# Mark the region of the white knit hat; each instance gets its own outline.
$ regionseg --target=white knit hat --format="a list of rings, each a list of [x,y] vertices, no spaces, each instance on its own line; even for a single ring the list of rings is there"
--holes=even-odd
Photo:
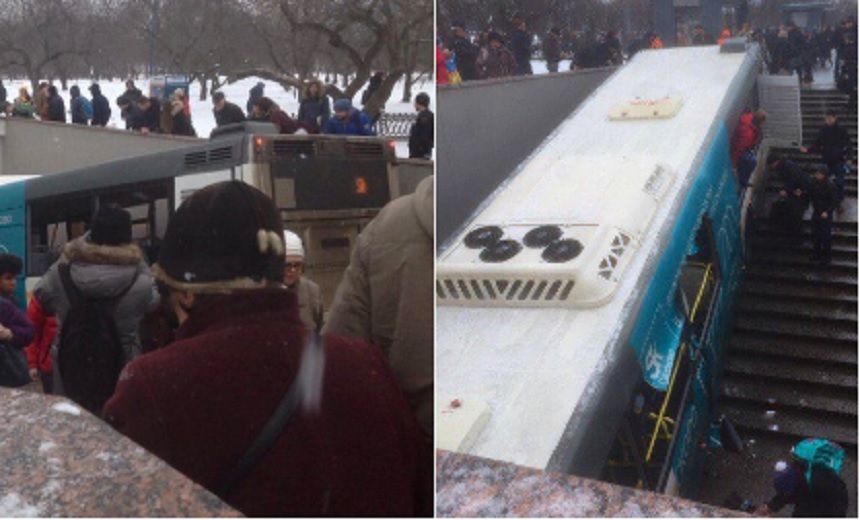
[[[305,255],[302,242],[299,236],[293,232],[288,230],[284,230],[284,239],[286,251],[286,256],[299,256],[304,259]]]

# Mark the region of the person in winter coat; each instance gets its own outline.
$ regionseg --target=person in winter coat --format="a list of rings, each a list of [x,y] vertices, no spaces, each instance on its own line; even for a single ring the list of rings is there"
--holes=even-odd
[[[694,28],[691,44],[694,46],[700,46],[713,45],[716,43],[713,37],[706,33],[702,25],[697,24]]]
[[[88,121],[85,105],[89,101],[81,96],[80,90],[77,85],[73,85],[70,89],[70,93],[71,97],[70,102],[71,115],[73,124],[78,124],[85,125],[89,124],[89,119]]]
[[[26,87],[22,86],[19,90],[19,96],[14,99],[12,116],[18,117],[33,118],[36,111],[35,103],[32,97],[30,96]]]
[[[817,463],[811,468],[809,481],[807,481],[805,463],[794,458],[787,461],[780,461],[775,465],[773,483],[775,494],[772,499],[755,511],[755,516],[773,516],[789,504],[795,505],[791,516],[816,518],[837,517],[846,517],[848,506],[848,490],[844,480],[830,468]]]
[[[361,101],[363,106],[367,105],[370,99],[382,85],[384,77],[384,72],[378,71],[372,75],[368,82],[368,86],[365,90],[362,95]]]
[[[767,114],[760,110],[755,112],[748,112],[741,115],[732,135],[730,145],[730,157],[737,174],[738,181],[742,189],[746,186],[750,177],[756,166],[756,160],[754,152],[763,138],[762,127],[767,118]]]
[[[542,48],[548,71],[551,72],[558,72],[559,63],[561,59],[561,40],[560,42],[561,30],[557,27],[553,27],[547,36],[544,40]]]
[[[128,79],[125,84],[126,85],[126,89],[123,95],[131,101],[135,102],[143,96],[143,94],[141,90],[135,86],[133,79]]]
[[[371,119],[364,113],[352,107],[350,100],[344,98],[336,101],[334,105],[334,115],[328,121],[325,128],[324,134],[345,135],[370,136],[375,135]]]
[[[91,126],[106,126],[110,120],[111,110],[108,99],[102,94],[100,87],[97,83],[93,83],[89,88],[92,98],[93,116],[91,122]]]
[[[244,122],[246,119],[245,115],[239,106],[233,103],[226,101],[225,96],[223,92],[215,92],[212,97],[213,105],[213,113],[215,117],[217,126],[220,127],[226,125]]]
[[[836,197],[835,188],[827,176],[825,165],[816,165],[810,190],[810,198],[812,205],[811,223],[813,240],[813,252],[809,261],[817,262],[821,265],[828,265],[831,260],[831,233],[833,217],[833,210],[836,205]]]
[[[440,44],[436,48],[435,54],[436,64],[436,83],[440,85],[444,85],[449,83],[449,72],[446,64],[452,55],[451,51]]]
[[[65,103],[63,99],[59,94],[56,86],[50,85],[48,88],[48,120],[52,121],[66,123],[66,116]]]
[[[301,320],[309,329],[319,333],[323,328],[324,307],[320,288],[316,283],[304,276],[305,253],[301,238],[289,230],[284,230],[285,256],[284,285],[297,295]]]
[[[156,98],[144,97],[140,97],[136,103],[141,112],[141,124],[139,131],[144,134],[153,133],[161,133],[161,102]]]
[[[434,144],[434,116],[433,112],[429,110],[430,99],[428,94],[421,92],[415,98],[415,108],[418,113],[415,123],[412,124],[408,143],[409,153],[409,158],[431,159],[432,155],[432,151]]]
[[[49,100],[50,96],[48,91],[49,85],[47,82],[41,82],[38,87],[34,95],[34,101],[36,108],[36,113],[39,117],[39,119],[45,121],[49,120]]]
[[[46,314],[38,298],[32,297],[27,309],[27,315],[34,328],[34,336],[32,342],[26,348],[27,359],[30,372],[30,376],[33,381],[40,381],[44,394],[53,394],[53,363],[50,353],[50,349],[58,333],[56,316]]]
[[[263,82],[258,82],[255,86],[250,89],[249,94],[249,98],[246,105],[247,113],[249,119],[253,119],[254,107],[263,98],[265,85]]]
[[[168,102],[170,117],[170,129],[169,133],[172,135],[179,135],[193,137],[197,136],[196,132],[185,110],[184,94],[181,89],[176,89]]]
[[[433,221],[434,182],[431,176],[420,182],[414,193],[391,201],[361,233],[353,250],[351,260],[335,296],[324,331],[367,340],[378,346],[388,360],[416,415],[427,442],[433,442],[433,384],[434,380],[433,315],[434,304],[433,283],[434,270]]]
[[[517,67],[517,61],[514,56],[504,45],[502,36],[498,32],[492,31],[488,34],[488,45],[482,49],[477,60],[477,64],[481,72],[481,77],[486,79],[507,77],[513,75]]]
[[[59,269],[60,264],[69,264],[72,283],[86,296],[107,299],[113,298],[127,291],[117,304],[114,316],[126,363],[141,354],[138,325],[142,316],[158,304],[159,299],[151,272],[139,247],[133,243],[131,231],[131,215],[122,208],[107,205],[99,208],[94,215],[90,232],[65,244],[60,257],[37,283],[33,292],[47,314],[55,314],[60,330],[71,305],[63,287]],[[57,364],[58,338],[51,347],[54,370],[54,392],[59,395],[64,395],[62,380]]]
[[[11,374],[6,371],[0,371],[2,375],[2,385],[14,387],[23,386],[29,382],[26,372],[27,363],[24,351],[25,347],[32,341],[34,332],[32,323],[16,304],[14,295],[18,277],[23,267],[21,259],[11,254],[3,253],[0,257],[0,348],[5,349],[6,363],[14,363],[21,366],[21,374]]]
[[[478,79],[478,73],[476,63],[479,50],[468,38],[465,28],[465,24],[461,21],[455,21],[452,25],[452,30],[453,36],[447,48],[454,53],[458,71],[463,82]]]
[[[529,75],[533,74],[531,65],[532,43],[532,36],[526,32],[526,24],[523,18],[515,16],[513,20],[514,27],[510,34],[510,43],[509,48],[516,61],[516,68],[513,75]]]
[[[314,79],[306,84],[304,95],[299,108],[298,119],[312,133],[320,133],[322,129],[329,119],[331,115],[331,109],[329,99],[325,93],[323,84],[320,80]]]
[[[331,335],[316,339],[301,321],[296,295],[282,286],[285,252],[281,216],[270,198],[244,182],[230,181],[206,186],[184,201],[170,220],[154,271],[180,321],[175,343],[138,358],[125,367],[113,396],[104,408],[103,418],[112,426],[247,516],[281,517],[340,516],[411,516],[433,510],[416,508],[417,482],[432,472],[432,453],[421,454],[418,428],[382,355],[367,343]],[[286,420],[286,426],[273,432],[271,447],[252,460],[249,474],[235,478],[228,477],[294,385],[299,393],[296,406]]]
[[[815,141],[811,146],[799,148],[804,153],[819,153],[828,167],[829,174],[833,178],[836,189],[836,206],[840,205],[844,197],[845,175],[848,169],[847,158],[851,148],[851,142],[847,132],[839,123],[837,114],[829,111],[825,116],[825,124],[821,128]]]
[[[260,121],[268,121],[272,123],[279,129],[279,133],[284,134],[307,133],[307,131],[302,123],[292,118],[279,108],[277,104],[268,97],[262,97],[254,106],[254,119]]]
[[[798,164],[784,157],[779,157],[769,165],[771,169],[782,182],[783,186],[779,193],[779,198],[772,204],[770,216],[777,226],[785,231],[787,235],[796,239],[802,237],[802,229],[803,215],[809,205],[809,198],[812,185],[812,178],[804,172]]]
[[[121,116],[125,123],[127,130],[140,131],[144,125],[143,111],[139,107],[137,102],[124,95],[122,95],[117,98],[116,102],[121,111]]]

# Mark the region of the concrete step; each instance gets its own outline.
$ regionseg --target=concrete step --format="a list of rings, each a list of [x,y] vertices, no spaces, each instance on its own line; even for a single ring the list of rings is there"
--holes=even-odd
[[[857,285],[857,274],[849,275],[838,273],[834,274],[826,271],[822,272],[811,272],[807,269],[768,269],[767,266],[750,265],[745,268],[745,279],[749,281],[758,281],[768,283],[802,284],[806,286],[814,285],[821,287],[835,287],[841,290],[849,289]]]
[[[740,314],[736,316],[735,325],[735,330],[763,333],[772,333],[790,335],[800,338],[818,340],[851,341],[856,342],[858,337],[856,321],[822,320],[786,320],[782,315],[767,315],[763,313],[757,313],[753,315]]]
[[[801,360],[778,353],[774,354],[759,352],[732,350],[726,363],[725,374],[741,374],[766,380],[796,382],[800,382],[817,385],[822,388],[827,387],[833,387],[854,389],[856,400],[857,377],[857,365],[837,363],[823,360]]]
[[[778,298],[802,298],[814,302],[827,301],[838,302],[856,306],[858,302],[856,286],[849,284],[841,285],[827,285],[802,281],[778,280],[773,281],[752,279],[748,277],[744,282],[740,291],[742,299],[748,295],[755,297]]]
[[[806,263],[812,251],[812,241],[801,237],[795,240],[790,237],[780,237],[784,240],[767,240],[759,239],[756,244],[754,257],[748,259],[748,262],[767,262],[773,260],[782,260],[794,263]],[[831,254],[833,262],[844,264],[857,264],[858,256],[856,248],[849,248],[842,246],[832,247]]]
[[[737,304],[738,311],[747,314],[778,316],[784,316],[789,319],[809,319],[829,321],[849,321],[857,323],[857,302],[833,300],[814,300],[807,298],[791,296],[784,296],[780,298],[775,298],[769,295],[763,296],[757,296],[744,292]]]
[[[754,376],[750,377],[743,375],[728,375],[723,379],[721,400],[725,404],[741,402],[764,407],[766,418],[778,419],[779,409],[790,408],[809,412],[821,411],[838,414],[857,416],[857,396],[853,388],[849,389],[822,388],[817,385],[809,385],[792,381],[773,381]]]
[[[847,340],[841,342],[829,340],[815,340],[795,337],[783,334],[770,334],[750,333],[742,331],[735,331],[729,343],[729,355],[757,355],[780,356],[799,362],[820,362],[851,365],[857,366],[858,352],[856,345]]]
[[[813,413],[788,409],[779,410],[778,415],[771,418],[766,413],[768,408],[755,404],[747,404],[734,402],[732,407],[726,407],[724,413],[744,435],[757,435],[761,433],[778,433],[783,436],[790,436],[798,441],[810,437],[819,437],[829,439],[845,447],[857,448],[857,416],[819,413]]]

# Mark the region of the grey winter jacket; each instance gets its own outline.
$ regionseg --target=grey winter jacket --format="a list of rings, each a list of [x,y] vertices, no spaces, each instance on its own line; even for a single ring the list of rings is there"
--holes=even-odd
[[[154,279],[140,249],[134,244],[118,246],[104,246],[89,242],[87,234],[66,244],[59,260],[55,262],[34,287],[34,295],[40,302],[47,313],[55,313],[60,331],[69,306],[69,301],[65,293],[58,269],[59,263],[71,263],[70,272],[73,283],[82,294],[103,298],[117,297],[132,281],[135,271],[139,273],[134,284],[117,305],[115,319],[127,362],[141,354],[141,346],[138,334],[138,325],[144,314],[156,307],[160,299],[154,283]],[[52,346],[52,354],[56,353],[58,338]]]

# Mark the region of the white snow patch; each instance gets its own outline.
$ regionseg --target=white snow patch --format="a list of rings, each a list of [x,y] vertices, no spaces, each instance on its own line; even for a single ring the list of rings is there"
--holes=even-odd
[[[38,449],[39,453],[44,453],[53,449],[57,446],[54,442],[48,441],[41,443]]]
[[[81,412],[80,408],[70,403],[64,402],[53,404],[52,408],[56,411],[69,414],[71,415],[80,416]]]
[[[42,516],[40,509],[36,506],[25,502],[19,494],[12,492],[0,498],[0,517],[36,518]]]

